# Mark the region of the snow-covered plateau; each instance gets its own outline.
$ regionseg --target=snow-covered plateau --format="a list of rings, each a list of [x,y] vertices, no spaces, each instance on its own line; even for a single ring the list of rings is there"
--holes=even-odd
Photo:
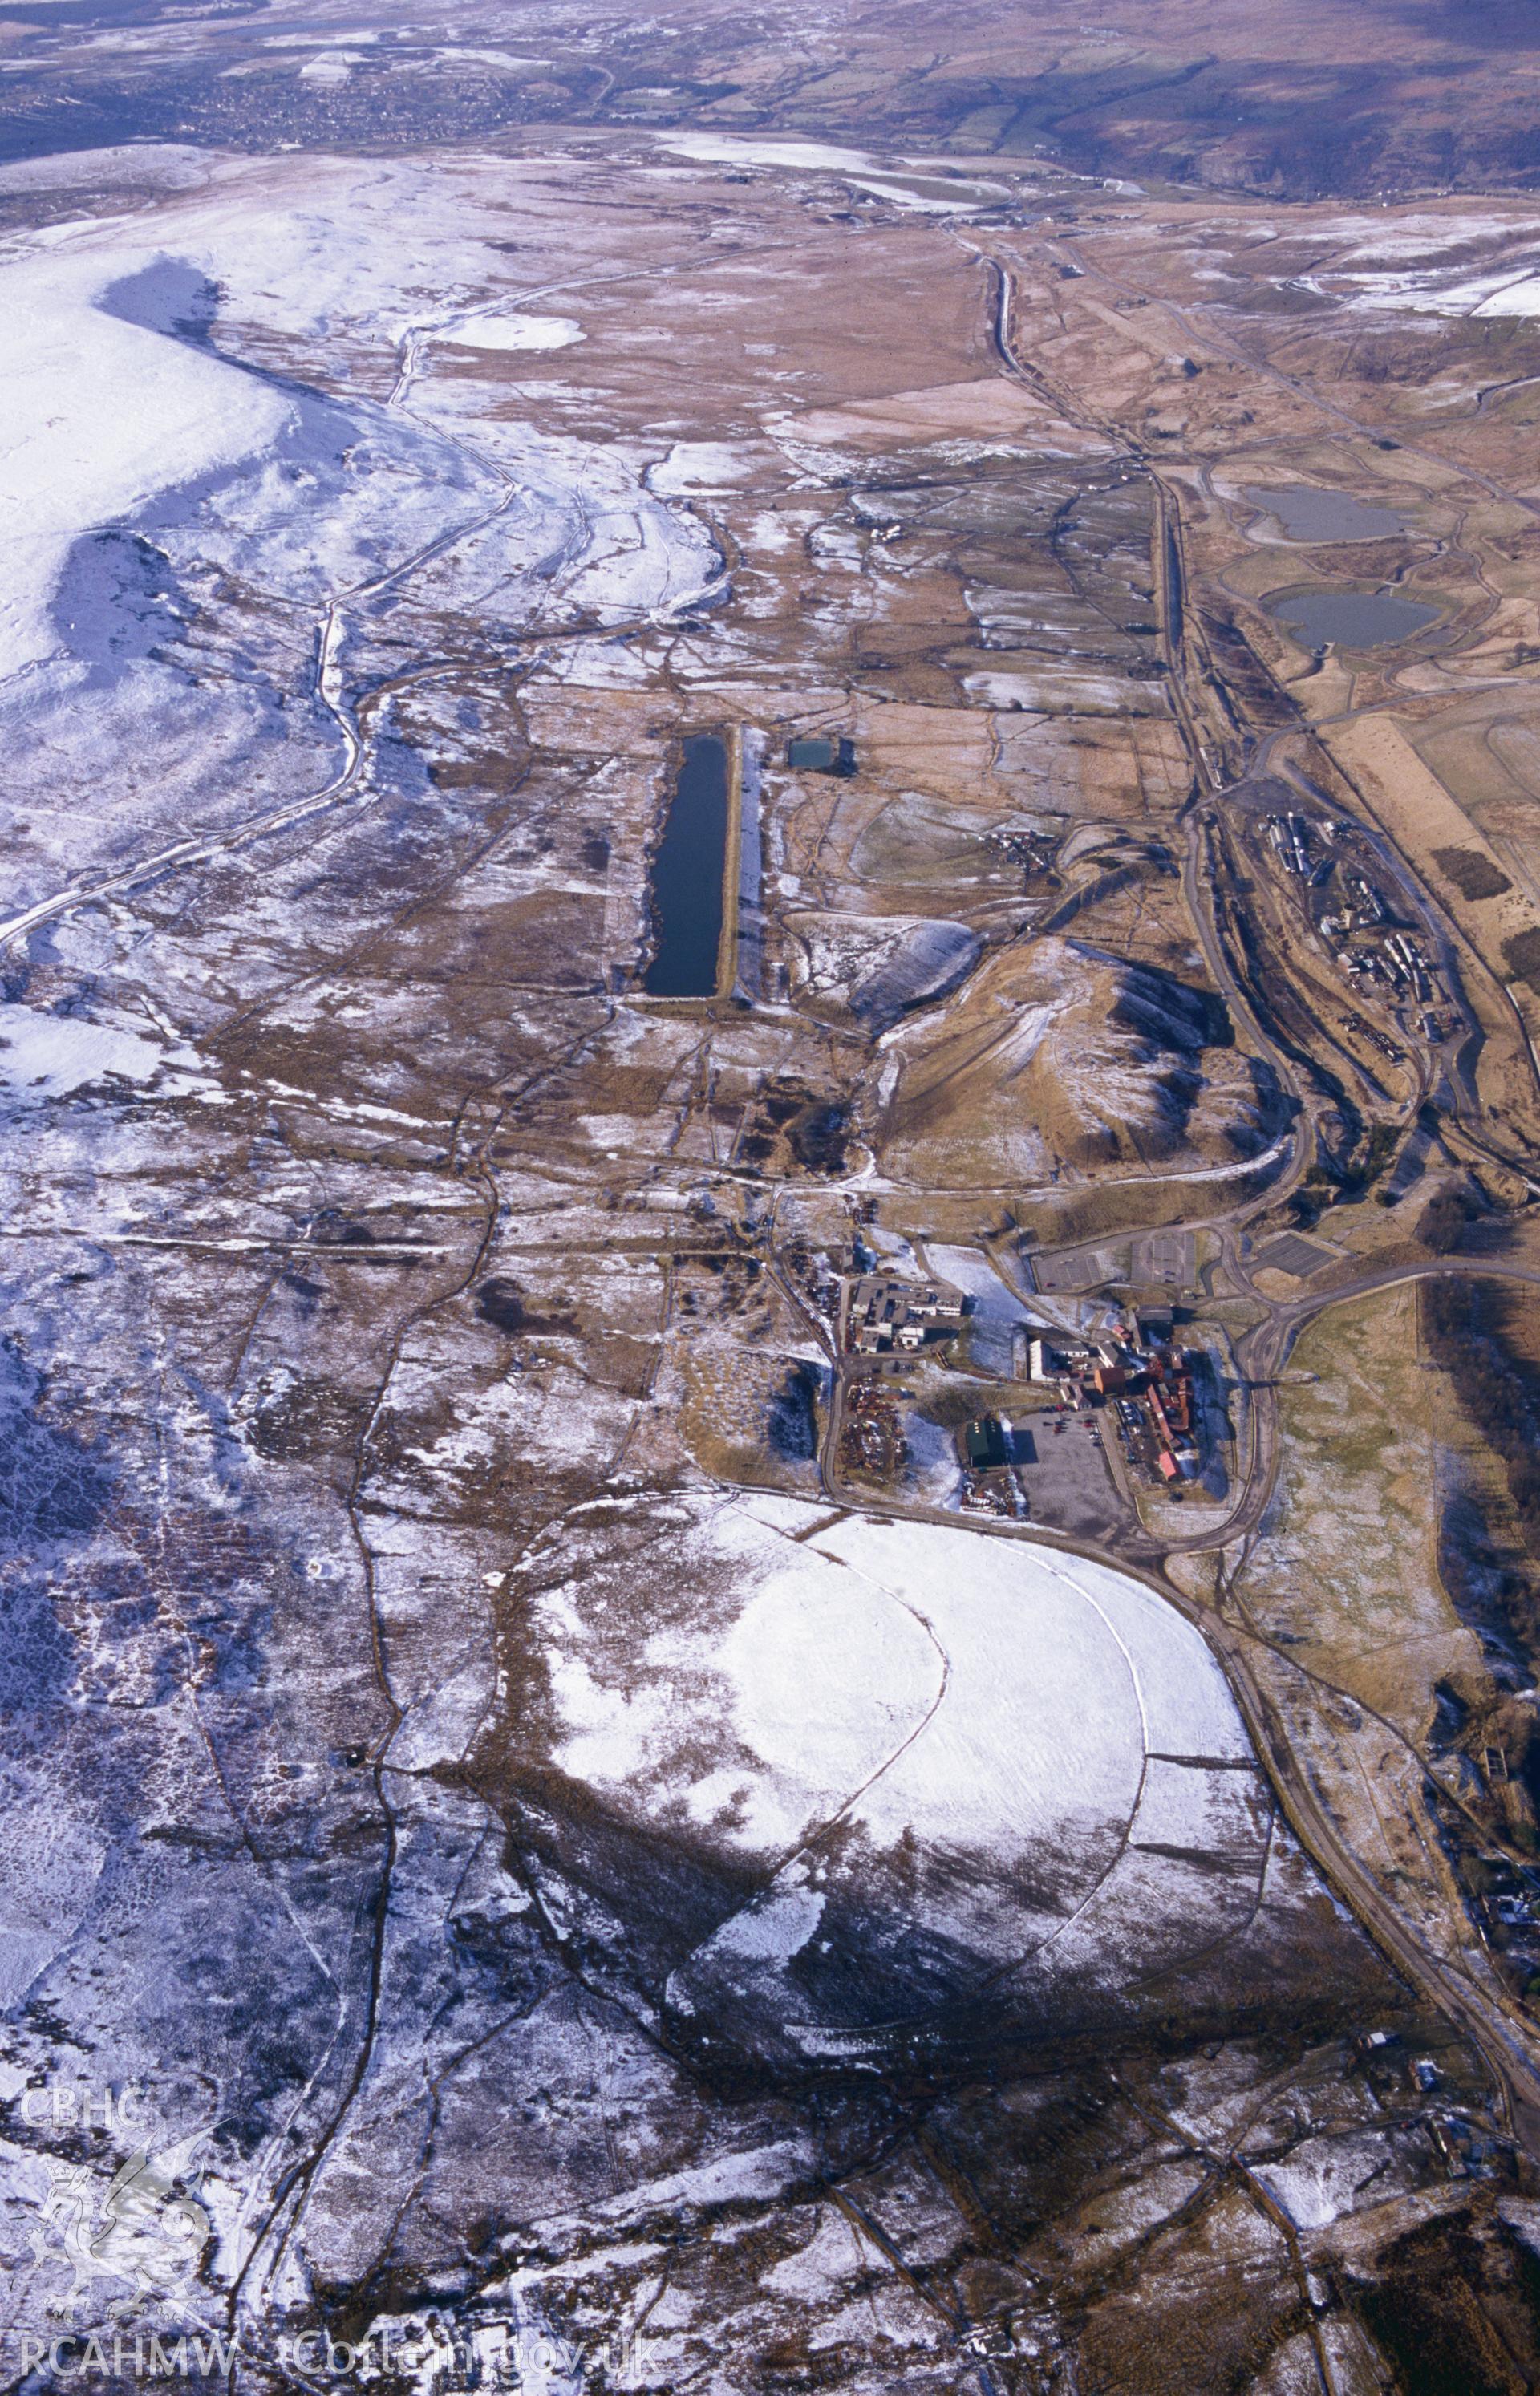
[[[478,196],[474,169],[457,192],[430,168],[280,169],[227,164],[158,209],[153,235],[139,215],[54,225],[0,262],[0,303],[17,327],[0,446],[0,727],[5,733],[0,789],[21,822],[9,887],[18,912],[49,903],[86,872],[103,876],[157,847],[156,834],[230,836],[318,793],[366,798],[384,780],[356,720],[357,696],[406,621],[427,618],[478,661],[581,626],[650,625],[698,603],[718,585],[722,561],[697,521],[644,488],[642,459],[488,412],[474,361],[567,346],[582,335],[573,319],[485,305],[459,313],[443,303],[479,260],[459,204]],[[345,389],[307,381],[300,354],[321,344],[348,357]],[[434,372],[435,344],[462,362],[447,383]],[[49,760],[41,792],[33,761]]]
[[[662,2003],[713,2040],[741,2038],[775,2056],[881,2055],[885,2042],[977,2036],[982,2007],[996,2035],[1005,2019],[1088,2020],[1131,1984],[1149,1982],[1248,1930],[1263,1898],[1272,1814],[1223,1678],[1195,1631],[1135,1580],[1071,1558],[946,1529],[848,1521],[830,1528],[816,1508],[764,1502],[707,1511],[648,1564],[649,1600],[621,1625],[614,1570],[578,1537],[578,1571],[542,1588],[535,1606],[558,1727],[549,1761],[600,1802],[616,1843],[613,1882],[594,1878],[637,1938],[673,1940]],[[647,1894],[620,1863],[634,1841],[675,1835],[695,1859],[697,1920],[646,1921]],[[591,1817],[584,1849],[597,1876],[599,1840]]]

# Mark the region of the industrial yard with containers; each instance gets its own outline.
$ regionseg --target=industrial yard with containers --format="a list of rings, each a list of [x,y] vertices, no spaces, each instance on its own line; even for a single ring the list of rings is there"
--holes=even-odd
[[[1376,993],[1403,1032],[1439,1045],[1464,1023],[1437,960],[1428,954],[1429,936],[1422,922],[1384,887],[1373,845],[1358,826],[1292,810],[1265,818],[1267,844],[1276,867],[1303,893],[1308,924],[1336,966],[1354,987]],[[1406,1052],[1385,1032],[1354,1014],[1348,1023],[1383,1058],[1401,1063]]]

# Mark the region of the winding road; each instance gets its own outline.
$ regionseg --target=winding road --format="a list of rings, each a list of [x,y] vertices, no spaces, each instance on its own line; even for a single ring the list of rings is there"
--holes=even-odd
[[[1040,1526],[968,1515],[843,1484],[838,1464],[846,1398],[843,1311],[834,1338],[801,1299],[793,1278],[772,1251],[768,1261],[777,1285],[828,1356],[832,1380],[818,1458],[821,1486],[831,1503],[875,1515],[965,1526],[977,1536],[1050,1546],[1137,1576],[1198,1629],[1223,1670],[1285,1819],[1312,1860],[1399,1974],[1466,2036],[1486,2062],[1514,2140],[1540,2164],[1540,2030],[1491,1974],[1460,1967],[1420,1937],[1355,1851],[1321,1791],[1310,1763],[1262,1684],[1256,1662],[1268,1643],[1222,1605],[1198,1600],[1173,1578],[1170,1566],[1178,1557],[1240,1551],[1263,1524],[1277,1487],[1281,1444],[1276,1383],[1301,1332],[1335,1308],[1401,1284],[1455,1278],[1503,1279],[1540,1288],[1540,1270],[1497,1258],[1451,1256],[1373,1264],[1322,1290],[1279,1301],[1257,1290],[1241,1258],[1237,1236],[1246,1220],[1275,1205],[1308,1173],[1316,1151],[1315,1111],[1292,1058],[1274,1043],[1230,968],[1203,871],[1203,806],[1222,797],[1227,784],[1220,742],[1205,737],[1203,709],[1190,697],[1179,507],[1164,478],[1122,428],[1090,414],[1039,369],[1022,365],[1012,339],[1013,296],[1009,266],[960,234],[960,243],[987,268],[989,330],[999,367],[1074,421],[1109,438],[1149,475],[1154,489],[1156,587],[1168,685],[1193,774],[1181,891],[1211,975],[1250,1043],[1269,1061],[1296,1106],[1294,1154],[1280,1181],[1204,1224],[1221,1232],[1228,1271],[1263,1314],[1236,1342],[1237,1360],[1249,1400],[1249,1447],[1233,1506],[1188,1537],[1161,1537],[1134,1522],[1106,1545]],[[1469,1076],[1466,1073],[1452,1093],[1469,1137]],[[1440,1059],[1417,1054],[1422,1093],[1431,1086]],[[1251,742],[1252,765],[1270,753],[1274,734]]]

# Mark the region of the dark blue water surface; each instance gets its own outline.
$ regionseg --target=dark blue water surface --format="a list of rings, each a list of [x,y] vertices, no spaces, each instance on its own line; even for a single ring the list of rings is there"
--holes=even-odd
[[[724,885],[728,829],[728,759],[726,740],[718,733],[692,735],[684,743],[684,759],[661,841],[653,862],[650,885],[657,950],[644,979],[645,991],[654,995],[683,997],[710,996],[715,993],[724,914]]]

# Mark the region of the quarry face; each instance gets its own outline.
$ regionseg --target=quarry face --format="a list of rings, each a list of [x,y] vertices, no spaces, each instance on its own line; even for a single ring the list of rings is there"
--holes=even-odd
[[[1431,11],[1366,81],[1334,15],[1310,71],[1250,0],[1201,54],[1165,8],[1158,73],[1124,19],[631,20],[500,8],[472,28],[283,9],[22,11],[0,112],[0,1108],[6,1311],[0,1328],[0,2133],[7,2386],[224,2379],[242,2389],[990,2390],[992,2396],[1507,2395],[1540,2376],[1540,627],[1533,445],[1540,233],[1509,87]],[[1439,115],[1458,60],[1486,149]]]

